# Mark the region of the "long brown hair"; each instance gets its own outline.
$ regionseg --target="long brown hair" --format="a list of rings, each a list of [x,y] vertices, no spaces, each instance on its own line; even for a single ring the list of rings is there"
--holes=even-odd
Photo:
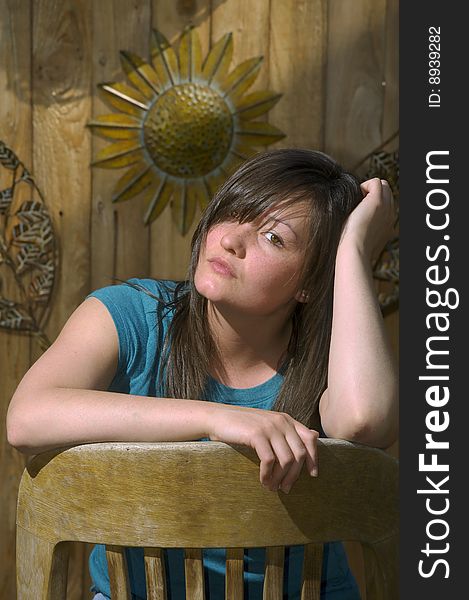
[[[203,399],[210,365],[218,359],[217,349],[208,326],[207,313],[207,300],[195,289],[194,278],[202,246],[211,227],[235,216],[241,223],[250,222],[277,203],[307,201],[310,211],[310,230],[302,279],[302,287],[308,296],[308,303],[298,303],[294,311],[292,335],[283,367],[284,380],[273,409],[287,413],[304,424],[311,426],[316,415],[319,399],[326,387],[329,349],[331,335],[335,258],[343,227],[349,214],[363,197],[358,180],[347,172],[330,157],[318,151],[294,148],[274,150],[258,154],[246,162],[220,187],[205,211],[193,236],[191,260],[187,280],[176,287],[173,303],[174,317],[170,325],[164,351],[165,392],[168,397]]]

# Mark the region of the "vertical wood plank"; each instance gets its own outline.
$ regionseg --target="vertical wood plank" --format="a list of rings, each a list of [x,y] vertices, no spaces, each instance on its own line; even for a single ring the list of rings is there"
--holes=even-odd
[[[216,43],[223,35],[229,32],[233,33],[233,57],[230,67],[230,71],[247,59],[262,56],[263,60],[257,78],[251,87],[246,90],[246,95],[256,91],[269,89],[273,88],[270,81],[271,60],[270,53],[271,23],[270,2],[266,0],[259,0],[253,3],[248,0],[215,0],[213,4],[211,35],[212,44]],[[269,121],[273,110],[255,119],[257,121]],[[269,147],[255,147],[255,151],[263,151]],[[272,121],[275,125],[280,126],[276,121]],[[276,87],[271,91],[279,91]],[[282,97],[279,102],[284,102]]]
[[[343,0],[330,0],[328,18],[327,85],[325,151],[345,166],[350,169],[381,143],[381,131],[384,90],[382,83],[384,74],[384,53],[386,0],[358,0],[354,2],[347,2]]]
[[[303,578],[301,596],[301,600],[320,600],[321,578],[322,570],[323,548],[323,544],[318,544],[313,543],[305,545],[303,568]]]
[[[190,244],[193,233],[200,218],[200,211],[198,207],[195,215],[193,225],[185,236],[181,236],[172,220],[169,203],[161,215],[151,225],[150,263],[149,272],[152,278],[185,280],[190,258]],[[209,49],[210,19],[210,0],[188,0],[184,2],[162,2],[158,0],[152,0],[152,24],[153,28],[160,30],[177,51],[178,41],[185,27],[193,24],[197,29],[201,44],[203,60],[205,58]]]
[[[384,99],[383,121],[382,128],[382,141],[384,142],[398,130],[399,126],[399,0],[386,0],[385,42]],[[397,148],[398,142],[396,139],[395,145]]]
[[[89,291],[90,243],[89,228],[91,191],[89,165],[91,157],[89,135],[85,127],[91,116],[91,0],[76,2],[69,0],[45,0],[33,4],[33,61],[32,68],[33,100],[33,174],[47,201],[60,247],[60,266],[58,270],[52,308],[46,331],[50,340],[54,340],[67,319]],[[85,549],[83,545],[74,544],[71,551],[69,578],[69,597],[74,600],[82,598]]]
[[[269,0],[259,0],[255,2],[248,0],[213,0],[212,15],[211,40],[212,44],[219,40],[225,33],[232,32],[234,45],[232,62],[230,67],[230,71],[243,61],[247,59],[263,55],[264,60],[257,78],[253,85],[248,89],[246,93],[267,88],[269,84],[269,70],[270,66],[269,55],[270,23]]]
[[[244,560],[244,548],[226,548],[226,569],[225,592],[225,596],[226,600],[242,600],[243,596],[244,580],[243,582]]]
[[[282,600],[283,596],[284,563],[285,549],[282,545],[277,547],[270,547],[266,548],[266,558],[264,582],[263,593],[263,600]]]
[[[111,597],[121,600],[131,600],[131,596],[129,580],[127,568],[127,562],[124,548],[116,546],[106,546],[106,556],[108,567],[111,593]]]
[[[33,18],[33,125],[34,129],[33,168],[38,183],[49,203],[49,207],[61,247],[61,263],[58,275],[53,310],[48,326],[49,339],[54,339],[74,308],[79,304],[89,290],[90,239],[89,234],[90,198],[90,176],[89,172],[90,152],[89,135],[85,128],[91,113],[90,87],[91,43],[91,25],[90,0],[85,0],[79,3],[70,1],[44,0],[40,3],[34,3]]]
[[[272,2],[270,20],[270,88],[283,93],[283,97],[269,114],[269,121],[286,133],[287,137],[276,144],[277,147],[293,146],[324,150],[324,118],[327,16],[327,3],[323,0],[282,0],[282,2]]]
[[[92,253],[91,262],[91,289],[110,284],[114,276],[124,279],[131,277],[147,277],[149,269],[149,229],[143,223],[144,207],[143,198],[136,197],[120,204],[112,204],[111,199],[114,186],[120,177],[125,173],[126,169],[103,169],[92,166],[92,207],[91,230]],[[137,0],[131,3],[125,0],[104,0],[92,3],[93,38],[92,43],[92,81],[93,115],[107,114],[114,112],[97,96],[97,84],[108,82],[128,82],[121,67],[119,50],[128,50],[148,61],[149,49],[151,10],[150,0]],[[93,156],[108,143],[92,135]]]
[[[186,597],[192,600],[205,600],[204,576],[203,557],[202,549],[185,549],[184,556],[185,579],[186,583]]]
[[[159,548],[145,548],[144,555],[145,569],[147,596],[148,600],[166,600],[167,596],[166,591],[166,580],[163,549]]]
[[[26,166],[31,170],[31,140],[32,136],[31,107],[31,9],[29,0],[0,0],[0,87],[1,91],[0,112],[0,139],[9,146]],[[6,416],[9,402],[20,380],[30,365],[30,338],[0,330],[0,508],[0,598],[16,598],[15,567],[15,537],[16,501],[19,481],[25,462],[24,457],[8,445],[6,438]],[[2,294],[9,299],[20,300],[19,293],[13,282],[13,274],[7,273],[5,265],[0,265],[0,277],[2,284]],[[0,177],[0,185],[11,185],[11,180],[5,172],[8,182]],[[29,198],[22,196],[17,199],[21,202]]]

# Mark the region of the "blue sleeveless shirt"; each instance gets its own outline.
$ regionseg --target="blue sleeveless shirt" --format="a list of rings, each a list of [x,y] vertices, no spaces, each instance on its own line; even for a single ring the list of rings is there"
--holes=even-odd
[[[143,287],[161,300],[157,301],[145,292],[124,284],[108,286],[95,291],[88,296],[97,298],[105,305],[112,317],[118,333],[119,345],[118,368],[108,390],[116,392],[145,396],[164,397],[164,392],[159,384],[163,343],[173,314],[164,304],[171,301],[176,282],[132,278],[128,282]],[[344,548],[340,542],[325,544],[322,573],[321,600],[360,600],[358,589],[348,565]],[[278,373],[263,384],[247,389],[228,388],[210,377],[205,397],[210,401],[269,410],[273,405],[284,378]],[[225,575],[225,549],[207,549],[203,551],[206,597],[211,600],[220,600],[224,598]],[[265,553],[264,549],[245,549],[244,597],[248,600],[261,600]],[[183,549],[167,549],[165,555],[168,600],[183,600],[185,596],[185,582],[183,558]],[[290,600],[299,600],[301,596],[300,587],[304,546],[289,546],[285,555],[284,598]],[[126,552],[132,596],[133,600],[146,600],[146,591],[143,552],[142,548],[127,548]],[[104,545],[96,545],[92,550],[89,561],[90,574],[93,582],[92,590],[110,598],[110,586]],[[200,443],[211,443],[208,439]]]

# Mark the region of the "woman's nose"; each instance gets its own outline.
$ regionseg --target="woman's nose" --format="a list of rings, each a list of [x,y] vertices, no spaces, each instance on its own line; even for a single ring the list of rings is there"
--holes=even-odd
[[[227,231],[224,234],[221,238],[220,241],[221,246],[227,251],[239,258],[244,258],[246,254],[246,237],[245,232],[243,226],[238,225],[238,226],[231,228]]]

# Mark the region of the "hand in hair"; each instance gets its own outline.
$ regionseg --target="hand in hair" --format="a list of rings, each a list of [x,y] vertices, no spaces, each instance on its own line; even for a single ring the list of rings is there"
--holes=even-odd
[[[308,472],[312,476],[317,476],[318,472],[317,451],[317,444],[318,432],[308,428],[285,413],[251,408],[247,408],[225,405],[218,405],[221,410],[215,410],[214,418],[210,427],[209,436],[211,440],[244,445],[251,447],[255,450],[260,460],[260,483],[272,491],[281,490],[288,493],[299,476],[304,463]]]
[[[395,202],[391,190],[387,181],[374,178],[364,182],[361,186],[364,196],[363,200],[358,204],[347,219],[340,244],[348,243],[352,240],[357,246],[361,252],[373,262],[377,260],[386,243],[395,235],[396,211]]]

